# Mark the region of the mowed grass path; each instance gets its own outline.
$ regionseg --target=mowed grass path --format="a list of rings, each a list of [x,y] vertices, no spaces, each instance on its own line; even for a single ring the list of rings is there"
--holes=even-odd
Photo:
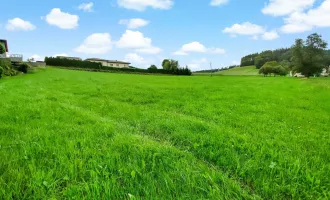
[[[330,198],[330,79],[302,79],[275,77],[214,77],[194,76],[190,77],[133,75],[98,73],[57,69],[51,68],[34,74],[0,80],[0,199],[133,199],[326,199]]]

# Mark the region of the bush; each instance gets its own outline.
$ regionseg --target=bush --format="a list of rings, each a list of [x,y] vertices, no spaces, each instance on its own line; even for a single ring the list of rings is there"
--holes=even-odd
[[[1,65],[4,71],[12,69],[12,67],[11,60],[8,58],[1,58],[0,61],[0,67]]]
[[[14,76],[18,74],[18,71],[14,69],[13,65],[12,64],[10,59],[4,58],[5,59],[0,59],[0,65],[2,68],[2,75],[9,76]]]
[[[17,70],[26,74],[28,71],[28,69],[31,67],[26,63],[22,63],[24,64],[20,64],[17,69]]]
[[[275,61],[265,63],[261,68],[260,67],[259,74],[263,74],[265,76],[272,74],[274,74],[274,76],[279,75],[284,76],[288,74],[288,69],[285,67],[281,65]]]
[[[152,68],[152,69],[127,68],[120,68],[110,67],[104,66],[100,63],[91,62],[87,61],[71,60],[63,58],[59,58],[47,57],[45,59],[46,65],[65,67],[71,68],[86,69],[92,69],[102,71],[122,72],[143,73],[151,73],[164,74],[185,75],[192,75],[191,71],[187,68],[181,68],[173,70],[157,69]]]

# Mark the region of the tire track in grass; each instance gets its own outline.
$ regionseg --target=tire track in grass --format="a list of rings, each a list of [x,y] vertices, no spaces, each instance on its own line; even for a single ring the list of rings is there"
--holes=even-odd
[[[139,137],[145,137],[154,142],[166,147],[175,148],[178,152],[192,156],[198,161],[198,163],[202,164],[208,167],[212,171],[216,171],[224,176],[224,178],[232,184],[233,183],[240,187],[243,192],[241,192],[245,195],[253,197],[252,199],[262,199],[258,195],[254,193],[253,189],[248,185],[241,182],[239,178],[232,175],[230,177],[221,169],[217,166],[213,165],[216,163],[206,160],[200,156],[196,156],[196,153],[192,152],[190,147],[194,144],[186,145],[182,146],[182,142],[178,143],[178,139],[171,138],[171,136],[167,137],[157,137],[153,134],[140,130],[140,128],[126,121],[118,121],[111,119],[107,117],[103,117],[99,115],[95,112],[88,110],[79,106],[72,105],[65,103],[59,103],[64,109],[68,109],[74,111],[74,112],[96,122],[111,123],[116,124],[116,127],[124,131],[119,134],[126,134],[127,132],[132,133]],[[126,105],[134,107],[129,103],[125,103]],[[202,121],[196,118],[192,121]],[[175,113],[178,115],[184,116],[183,114]],[[216,123],[212,125],[216,128]],[[169,113],[166,110],[165,114]],[[173,147],[173,142],[176,143]],[[183,138],[179,139],[181,142]]]

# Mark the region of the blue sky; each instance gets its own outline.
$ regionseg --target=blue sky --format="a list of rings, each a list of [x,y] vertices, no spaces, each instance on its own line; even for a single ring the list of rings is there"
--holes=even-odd
[[[296,38],[304,38],[315,31],[321,34],[325,40],[330,41],[330,0],[255,0],[251,1],[243,0],[101,0],[49,0],[45,1],[35,0],[26,1],[18,0],[6,1],[0,14],[0,38],[8,40],[10,53],[18,53],[23,54],[25,58],[34,57],[41,60],[45,56],[65,55],[86,58],[95,57],[100,58],[131,61],[134,66],[145,68],[151,64],[160,65],[162,59],[169,58],[178,60],[182,66],[187,65],[194,70],[201,69],[208,69],[211,61],[214,68],[218,68],[239,63],[241,57],[247,54],[269,49],[291,46]]]

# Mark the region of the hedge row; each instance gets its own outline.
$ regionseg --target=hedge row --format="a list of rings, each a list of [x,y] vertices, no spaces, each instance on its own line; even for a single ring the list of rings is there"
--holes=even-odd
[[[129,68],[119,68],[102,66],[102,64],[100,63],[91,62],[87,61],[73,60],[62,58],[46,57],[45,60],[46,64],[52,66],[67,67],[65,68],[90,69],[104,71],[124,72],[129,73],[129,72],[134,73],[147,73],[164,74],[185,75],[192,75],[191,71],[187,68],[181,68],[174,70],[170,71],[162,69],[149,69]]]

